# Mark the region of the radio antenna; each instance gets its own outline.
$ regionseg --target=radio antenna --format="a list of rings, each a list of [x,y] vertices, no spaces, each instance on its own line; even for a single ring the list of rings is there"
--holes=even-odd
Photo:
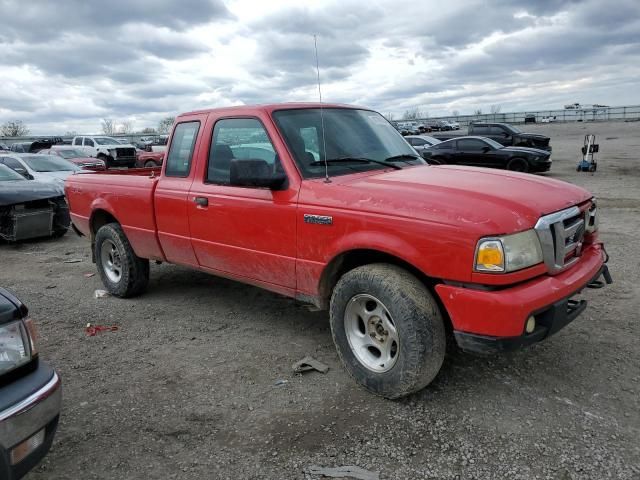
[[[314,41],[315,53],[317,76],[318,89],[319,97],[320,109],[321,123],[321,127],[323,147],[325,170],[325,183],[330,183],[331,181],[328,174],[328,168],[326,148],[325,132],[323,112],[323,108],[321,88],[320,75],[318,55],[317,42],[317,37],[314,33]]]

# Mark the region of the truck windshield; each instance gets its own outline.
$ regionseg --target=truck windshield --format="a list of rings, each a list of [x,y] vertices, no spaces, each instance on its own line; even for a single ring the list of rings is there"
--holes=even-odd
[[[510,133],[514,133],[517,134],[522,133],[522,132],[519,128],[512,125],[506,125],[506,128],[512,132]]]
[[[120,143],[114,139],[113,138],[105,137],[95,137],[94,139],[97,144],[100,145],[120,145]]]
[[[277,125],[304,178],[319,178],[325,176],[325,144],[327,160],[341,160],[328,163],[328,173],[332,176],[377,169],[389,168],[379,162],[392,162],[401,165],[421,165],[426,163],[387,120],[378,113],[367,110],[340,108],[324,108],[322,112],[324,119],[324,142],[323,139],[321,110],[316,108],[275,111],[273,115]],[[370,159],[376,162],[366,162],[361,159]],[[349,162],[349,158],[361,160]]]
[[[44,155],[32,155],[28,156],[21,156],[22,160],[33,170],[37,172],[73,171],[79,171],[81,169],[70,162],[66,160],[52,156]]]

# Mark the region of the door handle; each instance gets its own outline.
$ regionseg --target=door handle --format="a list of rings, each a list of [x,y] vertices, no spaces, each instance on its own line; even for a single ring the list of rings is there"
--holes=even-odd
[[[208,205],[208,198],[204,197],[194,197],[194,201],[197,205],[199,207],[207,207]]]

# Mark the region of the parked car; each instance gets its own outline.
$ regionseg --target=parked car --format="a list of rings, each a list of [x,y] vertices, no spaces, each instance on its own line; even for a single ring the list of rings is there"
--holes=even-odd
[[[458,130],[460,129],[460,125],[458,122],[454,121],[448,121],[447,123],[451,126],[452,130]]]
[[[403,135],[417,135],[420,133],[419,124],[414,121],[405,121],[403,122],[398,122],[397,127],[398,131]]]
[[[129,144],[124,145],[119,143],[116,139],[105,136],[77,136],[73,138],[72,144],[75,148],[84,152],[87,156],[97,158],[103,161],[107,168],[118,167],[127,167],[131,168],[135,167],[136,161],[136,150],[134,146]]]
[[[429,127],[434,131],[449,131],[453,130],[452,126],[447,122],[440,120],[433,120],[428,122]]]
[[[25,142],[19,142],[11,144],[9,149],[13,152],[18,153],[37,153],[41,150],[50,148],[53,145],[57,144],[62,143],[62,139],[57,137],[55,138],[45,138],[33,141]]]
[[[50,449],[58,424],[62,398],[61,381],[54,369],[39,358],[36,337],[36,329],[34,321],[29,317],[27,307],[6,289],[0,287],[0,477],[4,480],[18,480],[37,465]]]
[[[6,241],[12,242],[40,237],[60,237],[64,235],[70,226],[70,220],[68,206],[64,198],[64,191],[61,185],[33,180],[28,180],[8,167],[0,164],[0,238]]]
[[[418,130],[420,134],[426,133],[430,133],[432,130],[430,126],[425,123],[419,123],[418,126]]]
[[[362,386],[384,397],[397,398],[421,389],[433,380],[444,362],[447,330],[452,332],[460,348],[473,352],[497,352],[539,342],[575,319],[587,304],[572,297],[601,276],[610,282],[603,245],[597,233],[597,210],[592,195],[581,187],[556,180],[477,168],[428,165],[379,113],[355,107],[313,103],[252,106],[195,111],[177,116],[160,176],[143,169],[120,172],[99,172],[70,176],[65,187],[75,228],[90,241],[100,278],[108,291],[118,298],[139,295],[148,287],[150,260],[174,263],[251,284],[330,310],[331,333],[344,366]],[[261,145],[246,146],[249,138],[265,138]]]
[[[552,123],[557,121],[557,117],[555,116],[543,116],[541,120],[541,123]]]
[[[8,145],[4,143],[0,143],[0,151],[10,151],[10,149]]]
[[[57,184],[63,186],[66,178],[76,172],[83,170],[71,162],[59,157],[43,154],[14,154],[8,155],[0,154],[0,164],[5,165],[29,180],[39,180],[45,182],[52,182]]]
[[[551,168],[550,152],[544,150],[522,147],[506,147],[488,138],[473,136],[467,136],[445,141],[423,150],[422,155],[430,164],[448,165],[462,165],[498,168],[521,172],[545,172]]]
[[[57,156],[71,162],[82,169],[91,170],[104,170],[106,166],[103,160],[91,157],[87,157],[84,153],[70,146],[64,145],[57,145],[46,150],[42,150],[38,153]]]
[[[414,148],[420,154],[423,150],[441,142],[437,139],[433,137],[425,135],[417,135],[415,136],[405,136],[405,138]]]
[[[137,158],[137,162],[136,167],[142,167],[151,168],[161,166],[163,162],[165,156],[165,152],[155,152],[139,151]]]
[[[549,144],[550,138],[541,134],[526,133],[512,125],[501,123],[472,123],[469,127],[468,134],[474,136],[481,136],[490,138],[505,146],[516,146],[536,148],[545,150],[551,153],[552,149]]]

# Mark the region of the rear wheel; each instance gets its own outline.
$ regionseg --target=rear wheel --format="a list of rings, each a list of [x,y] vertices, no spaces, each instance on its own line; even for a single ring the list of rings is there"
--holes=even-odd
[[[97,233],[95,240],[95,258],[99,274],[108,292],[115,296],[125,298],[141,294],[146,289],[149,278],[149,261],[138,257],[133,250],[120,225],[115,222],[101,226]]]
[[[330,319],[332,334],[340,359],[350,375],[369,391],[387,398],[398,398],[419,391],[430,383],[439,371],[443,362],[446,344],[444,323],[437,304],[425,286],[414,276],[402,268],[388,264],[371,264],[354,269],[344,275],[335,287],[331,300]]]
[[[525,159],[521,158],[513,158],[508,162],[507,166],[507,170],[521,172],[529,172],[529,164]]]

